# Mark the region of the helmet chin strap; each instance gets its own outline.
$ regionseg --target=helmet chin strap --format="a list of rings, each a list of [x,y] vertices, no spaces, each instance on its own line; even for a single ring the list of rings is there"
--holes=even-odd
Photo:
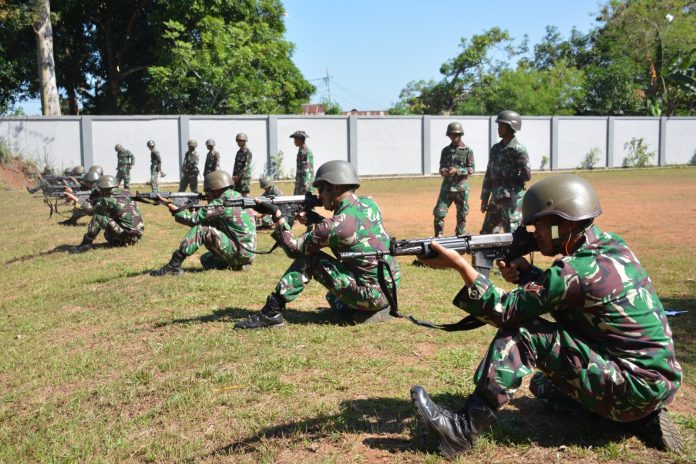
[[[591,227],[592,223],[583,228],[579,223],[575,223],[573,228],[572,226],[569,231],[565,233],[561,233],[559,229],[559,225],[551,225],[551,238],[553,251],[557,253],[562,253],[565,255],[570,255],[573,251],[571,247],[575,243],[573,239],[575,237],[584,234],[587,229]]]

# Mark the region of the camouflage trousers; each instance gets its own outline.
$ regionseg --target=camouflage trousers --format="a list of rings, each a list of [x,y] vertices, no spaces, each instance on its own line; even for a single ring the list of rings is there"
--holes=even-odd
[[[209,251],[201,256],[201,263],[205,269],[237,268],[245,265],[250,264],[254,261],[255,255],[240,248],[238,244],[221,231],[211,226],[200,225],[196,225],[189,231],[180,244],[179,251],[188,256],[193,255],[201,246],[205,246]]]
[[[151,175],[150,179],[151,191],[157,193],[159,190],[159,181],[160,173],[159,171],[151,170]]]
[[[653,391],[661,387],[654,385],[648,385],[610,357],[597,351],[556,324],[541,318],[536,318],[518,327],[503,328],[498,331],[475,375],[476,390],[484,396],[491,405],[501,406],[512,398],[524,377],[534,373],[535,369],[541,370],[562,393],[579,403],[585,409],[617,422],[626,422],[640,419],[670,402],[674,394],[664,390],[661,395]]]
[[[353,310],[376,311],[387,307],[388,303],[378,284],[368,285],[360,284],[355,274],[341,262],[326,253],[320,251],[316,255],[303,257],[295,260],[284,274],[275,289],[275,293],[279,295],[287,302],[291,302],[299,296],[310,281],[314,279],[330,291],[326,298],[332,307],[338,305],[336,298],[348,308]]]
[[[441,188],[436,205],[433,211],[434,219],[434,236],[442,235],[444,230],[445,220],[449,208],[454,201],[456,209],[456,218],[457,224],[455,230],[455,235],[464,235],[466,227],[466,219],[469,210],[468,201],[469,194],[468,189],[463,191],[449,191],[445,188]]]
[[[198,192],[198,173],[192,174],[182,173],[179,185],[179,192],[184,192],[188,186],[191,192]]]
[[[503,198],[495,201],[491,200],[488,204],[488,206],[480,234],[503,233],[514,232],[520,224],[522,219],[522,215],[521,208],[522,204],[523,192],[520,192],[516,197],[513,203],[513,198]]]
[[[105,215],[95,214],[88,226],[87,235],[94,240],[103,229],[104,237],[107,242],[114,246],[119,246],[132,245],[138,242],[142,236],[144,231],[144,223],[140,222],[136,229],[128,229],[124,228],[111,218]]]
[[[74,207],[72,211],[72,216],[67,220],[71,222],[76,222],[81,218],[90,215],[82,208]]]
[[[124,189],[128,189],[130,184],[130,171],[129,169],[119,168],[121,169],[117,169],[116,178],[115,176],[116,185],[119,186],[121,182],[122,180],[124,184]]]

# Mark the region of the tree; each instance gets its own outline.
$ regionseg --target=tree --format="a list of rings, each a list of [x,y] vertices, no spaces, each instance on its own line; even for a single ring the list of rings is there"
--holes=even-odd
[[[35,0],[35,4],[33,28],[36,39],[37,62],[42,109],[42,115],[61,115],[56,79],[55,63],[53,52],[53,36],[50,15],[50,4],[49,0]]]

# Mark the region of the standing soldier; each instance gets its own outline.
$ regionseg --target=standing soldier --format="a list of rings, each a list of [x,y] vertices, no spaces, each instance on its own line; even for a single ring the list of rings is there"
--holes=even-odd
[[[296,131],[289,137],[294,139],[294,143],[298,150],[296,162],[296,178],[294,190],[294,195],[302,195],[311,189],[314,178],[313,161],[313,154],[307,145],[305,141],[309,136],[303,131]]]
[[[492,147],[483,183],[481,197],[481,211],[485,213],[484,221],[480,234],[487,234],[498,232],[514,232],[521,220],[521,205],[526,182],[531,179],[531,171],[529,165],[529,159],[526,148],[515,138],[515,133],[521,129],[521,118],[519,114],[510,110],[504,110],[497,115],[496,122],[498,126],[498,135],[503,139]]]
[[[463,130],[462,125],[458,122],[453,122],[448,125],[446,134],[452,142],[441,151],[439,173],[443,178],[438,200],[433,211],[434,219],[434,236],[442,236],[444,228],[445,219],[450,205],[454,202],[456,209],[456,216],[457,224],[455,230],[455,235],[464,235],[466,227],[466,218],[469,210],[468,203],[469,186],[467,180],[469,175],[473,174],[475,169],[473,150],[462,142]]]
[[[120,143],[115,146],[115,150],[117,153],[117,171],[115,180],[116,184],[117,188],[123,180],[124,185],[124,189],[128,189],[130,184],[130,171],[135,159],[132,153],[124,148]]]
[[[185,154],[181,170],[181,176],[179,188],[179,192],[185,192],[187,185],[191,192],[197,193],[198,191],[197,186],[199,170],[198,166],[199,158],[196,152],[197,141],[193,139],[189,139],[187,143],[188,150]]]
[[[324,164],[319,168],[314,185],[318,190],[320,200],[324,208],[335,213],[332,218],[323,218],[317,212],[299,214],[300,222],[316,222],[316,227],[298,238],[294,237],[278,205],[259,204],[255,209],[259,212],[271,215],[276,225],[272,235],[290,258],[294,260],[269,296],[262,310],[235,324],[235,328],[252,329],[285,325],[282,311],[288,303],[298,298],[311,279],[315,279],[328,290],[326,298],[331,308],[353,317],[354,322],[380,322],[389,319],[388,300],[378,284],[378,268],[380,263],[377,257],[366,257],[341,262],[335,258],[340,252],[387,251],[391,240],[384,227],[379,207],[372,198],[354,194],[360,183],[352,166],[344,160],[334,160]],[[395,286],[399,281],[399,267],[395,258],[386,255],[385,259],[394,277]],[[325,252],[321,248],[330,248],[334,257]]]
[[[208,139],[206,142],[206,146],[208,150],[204,167],[204,174],[203,172],[204,179],[210,173],[220,169],[220,155],[218,151],[214,149],[215,145],[215,139]]]
[[[151,174],[150,183],[152,192],[158,192],[159,186],[159,179],[161,172],[162,163],[161,158],[159,152],[155,147],[155,143],[152,139],[147,142],[147,146],[151,152],[151,167],[150,165]]]
[[[178,223],[192,227],[172,256],[169,263],[158,270],[151,271],[150,275],[157,276],[182,273],[181,265],[186,258],[194,254],[203,245],[210,251],[200,257],[204,269],[221,269],[248,270],[255,259],[256,232],[255,221],[249,211],[241,207],[225,207],[224,202],[228,199],[241,198],[240,194],[232,189],[232,179],[226,171],[218,170],[207,175],[204,180],[204,188],[209,204],[192,212],[184,208],[177,208],[171,201],[160,197],[160,201],[166,205]]]
[[[530,390],[534,396],[559,408],[590,411],[600,416],[623,424],[650,446],[676,453],[681,452],[683,441],[664,408],[673,401],[683,379],[682,369],[676,358],[672,334],[661,302],[650,278],[626,243],[617,235],[600,230],[593,220],[603,212],[594,189],[586,180],[576,175],[566,174],[545,178],[533,185],[524,196],[522,208],[523,223],[534,227],[534,241],[543,256],[558,257],[546,271],[533,266],[524,258],[498,263],[503,279],[519,286],[508,293],[481,275],[458,253],[433,242],[432,249],[440,256],[426,261],[431,267],[457,269],[465,284],[453,303],[478,319],[498,329],[474,376],[475,388],[460,411],[454,412],[435,404],[422,386],[413,386],[411,393],[418,415],[439,442],[441,451],[449,458],[467,452],[495,419],[495,412],[513,398],[524,377],[532,375]]]
[[[236,137],[236,141],[239,147],[239,151],[236,154],[232,177],[234,184],[234,190],[240,193],[244,196],[248,196],[250,189],[251,169],[252,153],[247,146],[247,135],[244,133],[239,133]]]
[[[93,241],[103,229],[106,241],[113,246],[124,246],[136,244],[142,236],[144,231],[144,222],[140,210],[130,197],[130,192],[121,189],[112,175],[101,176],[97,184],[99,194],[94,203],[94,214],[81,244],[73,248],[70,253],[79,253],[87,251],[93,247]]]

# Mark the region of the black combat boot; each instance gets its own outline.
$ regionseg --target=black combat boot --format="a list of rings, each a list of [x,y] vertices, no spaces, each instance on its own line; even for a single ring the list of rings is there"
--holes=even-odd
[[[667,413],[666,408],[661,408],[648,416],[635,422],[631,422],[626,424],[633,433],[647,445],[660,450],[680,454],[683,449],[683,441],[679,432]]]
[[[76,254],[85,252],[93,248],[93,240],[95,239],[85,234],[82,241],[80,245],[76,246],[69,250],[69,254]]]
[[[285,321],[282,315],[282,312],[285,308],[285,302],[281,297],[274,293],[268,296],[266,303],[259,313],[252,314],[247,318],[241,321],[237,322],[234,326],[235,329],[253,329],[275,327],[280,327],[285,325]]]
[[[458,413],[442,408],[433,402],[422,386],[414,386],[411,390],[412,400],[421,419],[431,432],[438,438],[440,451],[449,459],[467,451],[474,445],[479,434],[495,421],[495,413],[478,393],[470,395],[462,411]]]
[[[160,269],[151,271],[150,276],[178,275],[184,271],[181,268],[181,266],[186,257],[180,250],[176,250],[173,254],[171,258],[169,263],[168,263]]]
[[[75,219],[70,218],[63,221],[59,221],[58,224],[66,226],[77,226],[78,224],[76,219]]]
[[[530,391],[535,397],[543,402],[552,409],[557,412],[575,416],[579,416],[592,413],[590,411],[583,408],[581,404],[562,392],[560,388],[555,385],[550,378],[538,370],[530,380],[529,387]]]

